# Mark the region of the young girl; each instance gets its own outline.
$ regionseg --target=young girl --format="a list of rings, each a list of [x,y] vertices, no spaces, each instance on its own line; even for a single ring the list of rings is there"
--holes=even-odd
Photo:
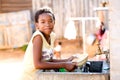
[[[53,56],[53,52],[55,37],[55,33],[54,35],[53,30],[55,23],[55,17],[53,13],[47,8],[43,8],[39,10],[38,10],[35,15],[35,22],[36,30],[33,35],[28,45],[26,52],[25,51],[24,64],[23,62],[24,66],[23,79],[21,80],[38,80],[38,79],[40,72],[50,71],[54,71],[55,69],[64,68],[68,71],[72,71],[76,67],[76,63],[72,63],[71,61],[75,58],[73,57],[71,57],[67,59],[61,60],[57,60],[52,58]]]

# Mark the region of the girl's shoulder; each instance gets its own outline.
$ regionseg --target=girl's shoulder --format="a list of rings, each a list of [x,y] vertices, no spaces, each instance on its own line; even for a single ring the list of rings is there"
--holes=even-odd
[[[41,35],[43,38],[43,34],[39,31],[37,30],[33,33],[33,37],[35,37],[37,35]]]
[[[35,37],[35,36],[39,35],[43,38],[44,37],[40,31],[36,30],[32,35],[31,39],[32,41]]]
[[[38,30],[37,30],[32,34],[34,35],[41,34],[39,35],[43,34]]]
[[[43,34],[41,34],[43,33],[38,30],[37,30],[33,33],[32,38],[33,38],[38,35],[40,35],[44,41],[45,38]],[[56,39],[56,34],[53,32],[51,32],[50,36],[52,40]]]

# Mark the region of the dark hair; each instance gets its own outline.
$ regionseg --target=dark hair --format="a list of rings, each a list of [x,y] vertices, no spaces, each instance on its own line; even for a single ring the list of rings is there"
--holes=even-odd
[[[38,22],[39,15],[43,14],[44,13],[48,13],[52,14],[53,20],[55,20],[55,17],[51,9],[49,8],[42,8],[36,12],[35,17],[35,22]]]

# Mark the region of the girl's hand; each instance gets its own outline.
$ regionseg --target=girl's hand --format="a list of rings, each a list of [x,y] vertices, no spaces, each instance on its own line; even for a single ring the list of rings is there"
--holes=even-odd
[[[76,63],[68,62],[65,64],[65,69],[70,72],[74,70],[76,67]]]
[[[72,56],[68,58],[67,61],[70,62],[74,59],[78,57],[75,56]]]

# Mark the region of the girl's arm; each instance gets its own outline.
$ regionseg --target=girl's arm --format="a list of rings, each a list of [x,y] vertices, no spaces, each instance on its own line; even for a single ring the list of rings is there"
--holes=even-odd
[[[70,62],[77,57],[72,56],[66,59],[54,59],[51,61],[56,62]]]
[[[34,37],[33,42],[33,55],[34,65],[36,69],[54,69],[58,68],[56,69],[63,68],[64,68],[68,70],[69,71],[73,70],[75,68],[76,64],[71,62],[48,62],[42,61],[42,47],[43,43],[42,39],[40,35],[38,35]],[[65,61],[67,61],[66,59]]]

